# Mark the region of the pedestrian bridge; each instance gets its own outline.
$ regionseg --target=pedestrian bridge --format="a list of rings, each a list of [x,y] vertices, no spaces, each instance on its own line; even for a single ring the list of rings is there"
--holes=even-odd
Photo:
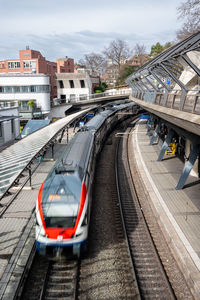
[[[70,113],[76,112],[91,106],[92,105],[105,105],[106,103],[123,100],[128,99],[131,93],[131,88],[124,88],[126,89],[113,90],[109,90],[103,93],[98,93],[89,95],[83,98],[82,100],[78,97],[79,98],[74,98],[72,101],[63,103],[55,103],[51,109],[51,111],[49,115],[49,119],[57,118],[61,118],[64,117]]]
[[[200,172],[200,164],[198,159],[200,152],[200,31],[185,40],[171,47],[148,62],[127,78],[126,82],[132,88],[131,99],[150,113],[150,118],[148,122],[148,133],[152,132],[151,145],[155,142],[156,138],[162,136],[163,142],[162,148],[158,160],[162,160],[169,145],[175,141],[179,148],[182,147],[184,151],[185,166],[177,186],[177,190],[183,187],[191,170],[198,176]]]

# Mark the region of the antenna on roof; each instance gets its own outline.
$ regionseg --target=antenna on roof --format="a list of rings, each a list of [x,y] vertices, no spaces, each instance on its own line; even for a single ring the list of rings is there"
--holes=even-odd
[[[26,50],[30,50],[30,47],[28,46],[26,46]]]

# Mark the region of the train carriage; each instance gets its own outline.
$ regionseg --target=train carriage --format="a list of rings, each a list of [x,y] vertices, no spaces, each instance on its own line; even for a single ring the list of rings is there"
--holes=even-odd
[[[71,249],[73,255],[80,256],[82,252],[86,249],[88,235],[90,214],[92,202],[92,185],[94,176],[96,157],[100,150],[108,132],[112,129],[119,120],[123,120],[126,116],[125,114],[116,114],[122,111],[132,111],[134,105],[129,103],[124,105],[119,105],[105,110],[86,123],[67,145],[64,150],[61,158],[57,161],[40,188],[36,205],[36,247],[40,254],[45,254],[53,251],[57,253],[61,250]]]

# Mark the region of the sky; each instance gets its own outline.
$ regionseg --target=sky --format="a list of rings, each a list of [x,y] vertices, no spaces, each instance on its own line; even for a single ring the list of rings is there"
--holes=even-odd
[[[18,58],[18,50],[25,49],[27,45],[32,49],[40,51],[47,60],[55,61],[58,58],[67,56],[74,58],[76,62],[90,52],[101,53],[109,44],[112,40],[119,39],[125,40],[132,50],[136,44],[145,45],[148,53],[153,45],[158,42],[162,44],[170,41],[174,41],[176,37],[176,32],[181,26],[181,21],[177,19],[177,8],[184,0],[119,0],[103,0],[99,1],[85,0],[0,0],[0,8],[1,12],[0,17],[0,60]]]

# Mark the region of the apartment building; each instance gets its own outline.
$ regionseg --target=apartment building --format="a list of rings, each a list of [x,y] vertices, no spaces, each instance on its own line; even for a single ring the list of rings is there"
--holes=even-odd
[[[135,55],[129,60],[127,62],[128,65],[134,66],[134,70],[137,70],[138,69],[143,65],[150,60],[150,58],[148,54],[137,54]]]
[[[79,73],[62,73],[56,74],[57,86],[58,94],[58,98],[65,102],[70,102],[82,100],[86,100],[94,91],[94,87],[99,85],[100,83],[100,79],[99,77],[91,76],[86,72],[83,72]]]
[[[7,59],[0,62],[0,74],[3,75],[12,74],[13,76],[17,74],[44,74],[49,76],[51,89],[50,94],[50,101],[57,97],[57,88],[56,84],[55,75],[57,73],[70,72],[74,72],[74,60],[66,57],[59,59],[55,62],[48,61],[39,51],[29,49],[28,45],[25,50],[19,50],[19,58],[15,59]]]
[[[35,117],[40,112],[42,118],[46,118],[50,110],[50,92],[51,88],[50,83],[50,76],[42,74],[18,74],[11,73],[7,74],[0,74],[0,103],[11,103],[15,102],[18,103],[20,114],[21,117],[25,119],[31,119]]]

